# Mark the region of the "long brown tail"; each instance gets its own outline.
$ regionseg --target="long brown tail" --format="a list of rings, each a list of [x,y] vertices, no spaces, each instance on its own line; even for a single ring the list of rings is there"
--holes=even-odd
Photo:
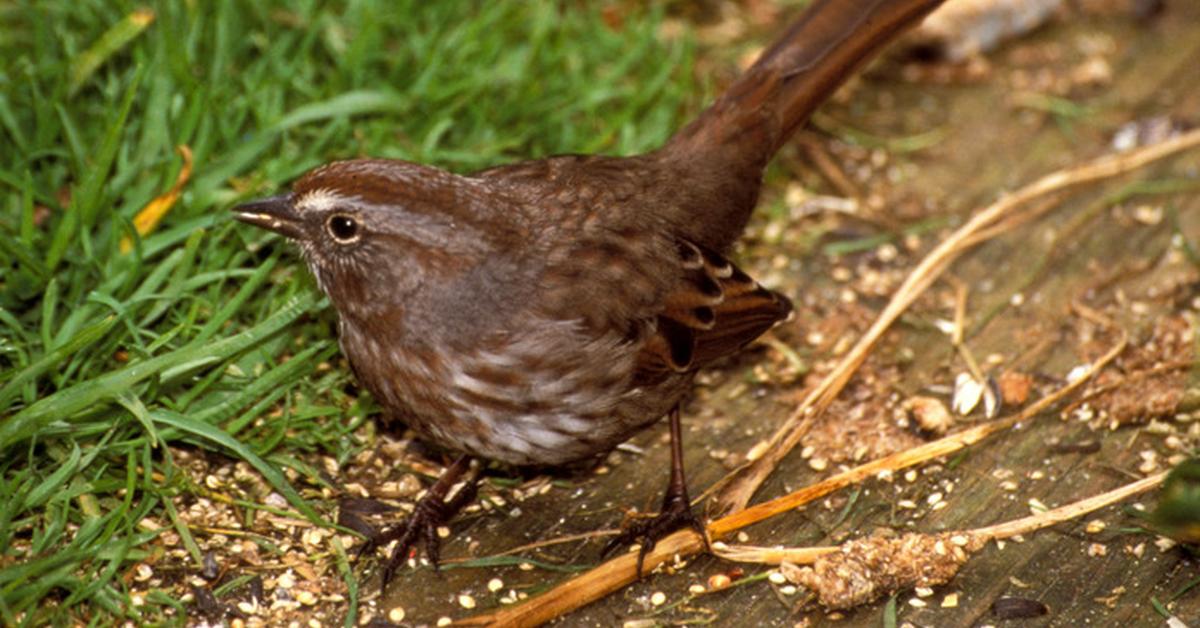
[[[716,184],[714,191],[728,197],[727,216],[705,216],[721,225],[712,225],[713,233],[738,234],[757,198],[757,184],[752,190],[733,183],[736,179],[758,181],[766,164],[792,133],[806,122],[811,113],[859,67],[899,35],[941,4],[943,0],[816,0],[707,111],[677,133],[661,151],[672,159],[685,158],[693,167],[719,179],[726,179],[729,185]],[[704,237],[712,247],[722,248],[723,244]]]

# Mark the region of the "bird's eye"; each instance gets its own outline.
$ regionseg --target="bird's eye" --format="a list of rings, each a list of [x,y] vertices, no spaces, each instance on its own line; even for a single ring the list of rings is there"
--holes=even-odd
[[[354,241],[359,237],[360,225],[358,221],[352,217],[340,214],[337,214],[330,217],[327,222],[327,228],[331,236],[340,243],[349,243]]]

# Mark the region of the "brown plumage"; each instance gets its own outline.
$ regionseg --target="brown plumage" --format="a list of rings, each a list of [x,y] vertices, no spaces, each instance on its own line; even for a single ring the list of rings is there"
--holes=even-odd
[[[279,232],[299,243],[314,275],[339,312],[340,342],[358,378],[392,418],[402,420],[424,437],[464,454],[431,490],[409,522],[380,537],[400,539],[385,576],[420,535],[436,562],[435,527],[464,502],[444,503],[445,492],[467,468],[466,454],[521,465],[556,465],[596,457],[670,412],[674,465],[661,516],[630,529],[620,542],[641,539],[646,550],[658,537],[684,524],[702,529],[689,509],[679,447],[678,405],[697,370],[740,349],[790,313],[787,299],[762,287],[723,256],[742,231],[757,200],[764,166],[787,138],[849,73],[891,38],[936,6],[941,0],[875,0],[871,2],[817,1],[717,102],[656,152],[630,157],[568,155],[498,167],[464,176],[408,162],[381,159],[334,162],[303,175],[287,194],[237,207],[239,220]]]

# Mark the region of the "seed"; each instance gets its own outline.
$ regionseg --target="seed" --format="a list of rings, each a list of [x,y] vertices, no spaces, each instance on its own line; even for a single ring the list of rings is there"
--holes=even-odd
[[[717,591],[722,590],[728,587],[732,584],[731,578],[725,574],[718,573],[712,576],[708,579],[708,589],[712,591]]]

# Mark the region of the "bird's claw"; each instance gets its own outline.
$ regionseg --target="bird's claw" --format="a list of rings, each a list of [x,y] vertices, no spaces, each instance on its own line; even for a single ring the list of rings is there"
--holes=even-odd
[[[418,501],[412,514],[406,521],[391,528],[382,531],[364,543],[364,548],[374,548],[386,545],[394,540],[396,542],[390,555],[382,568],[382,588],[386,588],[399,566],[404,562],[409,551],[420,539],[424,541],[426,556],[436,572],[439,570],[440,544],[438,529],[456,514],[476,496],[476,482],[470,481],[448,502],[444,501],[444,496],[432,490]]]
[[[703,539],[707,549],[708,543],[705,524],[692,510],[686,496],[676,496],[668,494],[664,500],[662,510],[654,517],[634,522],[607,543],[601,552],[601,557],[607,557],[617,549],[636,543],[640,545],[637,564],[637,577],[642,577],[645,557],[656,545],[659,540],[684,527],[690,527]]]

